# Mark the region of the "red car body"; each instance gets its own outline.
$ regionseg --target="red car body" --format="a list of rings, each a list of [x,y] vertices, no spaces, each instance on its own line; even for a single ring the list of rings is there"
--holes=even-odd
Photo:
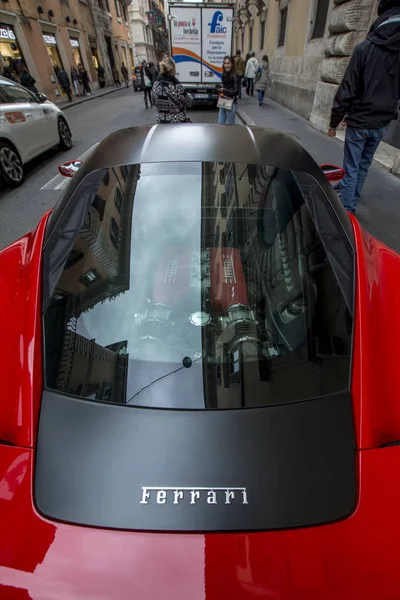
[[[352,515],[343,521],[322,526],[280,531],[245,533],[154,533],[108,530],[72,525],[48,520],[36,511],[32,494],[36,439],[42,389],[42,316],[40,311],[42,248],[48,215],[45,215],[36,230],[0,252],[1,302],[0,318],[2,335],[0,351],[3,374],[0,408],[0,598],[6,600],[126,600],[134,598],[188,600],[247,600],[261,598],[276,600],[392,600],[399,597],[398,541],[400,534],[400,484],[398,478],[400,466],[400,404],[398,400],[400,373],[396,351],[400,329],[397,290],[400,279],[400,257],[362,229],[355,217],[350,217],[356,243],[356,303],[353,345],[352,383],[358,477],[358,503]]]

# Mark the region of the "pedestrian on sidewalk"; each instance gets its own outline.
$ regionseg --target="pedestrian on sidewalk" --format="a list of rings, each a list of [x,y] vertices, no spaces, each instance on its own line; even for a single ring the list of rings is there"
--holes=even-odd
[[[78,69],[82,84],[83,88],[83,93],[90,96],[91,94],[90,81],[88,74],[86,70],[81,63],[78,65]]]
[[[81,83],[80,76],[76,67],[74,65],[71,69],[71,80],[74,87],[75,91],[77,97],[80,96],[80,85]]]
[[[64,92],[67,96],[68,97],[68,101],[71,102],[72,98],[71,83],[67,73],[66,72],[62,66],[58,70],[58,80]]]
[[[13,74],[11,70],[8,66],[5,66],[3,70],[2,76],[9,79],[10,80],[15,82],[18,83],[18,81],[16,77]]]
[[[241,98],[242,96],[242,86],[245,70],[246,65],[244,61],[241,56],[241,50],[237,48],[236,53],[234,60],[234,66],[237,79],[237,83],[238,87],[237,91],[238,93],[238,97]]]
[[[147,64],[144,60],[142,64],[143,69],[142,74],[142,85],[144,89],[144,99],[146,110],[149,106],[153,106],[152,97],[151,93],[153,85],[152,83],[151,72]]]
[[[175,63],[172,58],[168,56],[163,59],[161,63],[161,72],[154,85],[151,92],[153,103],[157,110],[157,123],[165,124],[168,123],[187,123],[191,121],[187,116],[186,109],[194,104],[194,98],[189,94],[175,76],[176,72]]]
[[[30,91],[35,94],[38,94],[38,91],[35,85],[36,81],[25,66],[21,68],[21,75],[20,82],[22,86],[23,86]]]
[[[99,86],[102,90],[105,86],[106,81],[105,80],[105,70],[103,66],[99,64],[97,68],[97,71]]]
[[[264,55],[260,66],[257,72],[255,80],[255,89],[258,93],[259,106],[263,106],[263,103],[266,90],[267,92],[271,87],[271,80],[269,66],[269,59],[267,55]]]
[[[122,77],[124,81],[127,88],[129,87],[129,77],[128,70],[124,63],[122,63],[121,70]]]
[[[259,67],[259,63],[255,57],[255,53],[250,51],[250,57],[246,65],[245,76],[247,83],[247,95],[254,96],[254,82],[257,71]]]
[[[121,87],[121,85],[119,73],[117,68],[115,64],[112,69],[113,78],[115,86],[117,87]]]
[[[218,91],[222,96],[234,100],[231,109],[219,107],[218,124],[224,124],[231,125],[235,123],[235,119],[237,104],[238,87],[236,73],[235,75],[234,59],[228,55],[224,59],[223,65],[222,84],[218,86]]]
[[[334,137],[339,124],[344,120],[347,125],[344,152],[344,167],[346,174],[340,185],[341,200],[345,208],[354,214],[375,153],[387,127],[392,119],[396,118],[398,104],[400,96],[400,0],[380,0],[378,8],[378,18],[373,24],[366,40],[356,46],[341,84],[334,99],[328,136]]]

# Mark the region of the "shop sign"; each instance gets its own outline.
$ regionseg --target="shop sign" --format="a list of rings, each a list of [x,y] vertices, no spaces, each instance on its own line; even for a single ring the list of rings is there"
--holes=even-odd
[[[79,42],[78,40],[74,38],[70,38],[71,47],[75,48],[79,48]]]
[[[6,26],[0,24],[0,40],[10,40],[15,41],[16,37],[13,31],[13,30]]]
[[[43,34],[43,39],[46,45],[56,46],[57,44],[56,39],[53,35],[47,34]]]

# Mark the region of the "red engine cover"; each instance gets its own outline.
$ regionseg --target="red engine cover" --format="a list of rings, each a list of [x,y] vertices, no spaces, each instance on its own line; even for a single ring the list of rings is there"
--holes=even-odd
[[[153,292],[153,301],[164,304],[170,308],[179,302],[189,289],[192,264],[192,251],[190,247],[172,246],[166,249],[159,266],[156,274]]]
[[[244,272],[239,250],[232,248],[212,248],[210,252],[211,295],[211,301],[214,307],[220,311],[225,312],[230,307],[237,304],[249,305],[248,301],[247,284],[245,279]]]

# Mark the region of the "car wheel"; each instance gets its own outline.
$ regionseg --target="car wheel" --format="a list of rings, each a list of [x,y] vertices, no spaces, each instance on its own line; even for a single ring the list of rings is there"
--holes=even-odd
[[[17,151],[9,144],[5,141],[0,141],[0,175],[5,184],[16,187],[22,184],[24,177],[24,171],[21,159]]]
[[[72,148],[72,135],[69,127],[65,120],[61,118],[58,122],[58,127],[60,143],[59,144],[62,149],[67,150]]]

